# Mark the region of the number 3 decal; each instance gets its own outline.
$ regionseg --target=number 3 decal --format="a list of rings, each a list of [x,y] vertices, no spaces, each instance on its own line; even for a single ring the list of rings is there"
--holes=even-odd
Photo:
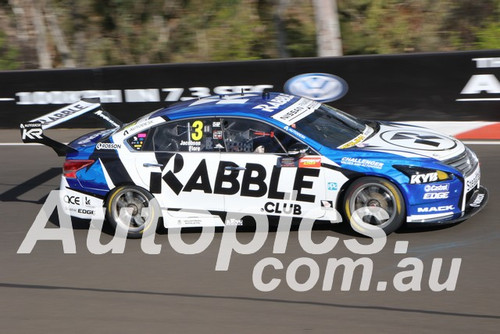
[[[191,134],[191,139],[195,141],[198,141],[202,139],[203,135],[203,122],[199,120],[195,121],[194,121],[192,125],[192,129],[194,130]]]

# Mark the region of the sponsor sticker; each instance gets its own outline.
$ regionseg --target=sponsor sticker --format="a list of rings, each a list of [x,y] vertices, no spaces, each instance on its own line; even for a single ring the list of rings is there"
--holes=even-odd
[[[317,168],[321,167],[321,157],[306,157],[299,159],[299,168]]]
[[[294,98],[294,96],[285,94],[279,94],[279,95],[275,97],[268,102],[267,103],[258,105],[252,108],[253,109],[259,109],[268,112],[273,112],[289,102]]]
[[[432,200],[441,199],[448,199],[449,197],[449,192],[427,192],[429,193],[424,193],[423,198],[424,199]]]
[[[384,163],[366,159],[361,158],[357,158],[346,157],[342,158],[341,163],[345,165],[350,165],[369,168],[382,169],[384,165]]]
[[[140,133],[134,136],[129,139],[129,142],[132,147],[137,150],[141,150],[144,144],[145,140],[147,136],[147,133]]]
[[[360,134],[360,135],[356,137],[352,140],[338,147],[338,149],[344,149],[352,147],[360,143],[367,138],[365,134]]]
[[[472,207],[479,207],[483,201],[485,196],[484,194],[478,194],[474,200],[470,205]]]
[[[297,160],[296,160],[292,157],[281,157],[279,160],[279,167],[297,167]]]
[[[38,122],[29,123],[28,121],[28,123],[24,123],[20,125],[22,140],[25,142],[29,142],[33,141],[42,140],[43,139],[43,135],[42,124]]]
[[[338,184],[335,182],[328,182],[327,185],[327,189],[331,191],[339,190],[338,189]]]
[[[306,137],[301,133],[294,129],[294,124],[290,125],[292,126],[285,126],[284,129],[288,132],[300,138],[305,139]]]
[[[474,188],[478,185],[480,178],[480,170],[478,167],[475,172],[470,177],[466,179],[466,192],[467,192]]]
[[[80,101],[73,104],[62,108],[41,117],[37,119],[32,120],[31,122],[39,122],[43,124],[43,129],[48,128],[56,125],[65,121],[64,119],[70,119],[80,115],[99,106],[99,104],[93,103],[89,103],[84,101]]]
[[[96,148],[98,150],[110,150],[119,149],[121,148],[121,144],[115,143],[97,143]]]
[[[449,189],[450,184],[448,183],[444,183],[446,184],[438,184],[426,185],[424,188],[425,192],[435,192],[444,191],[448,191]]]
[[[223,139],[222,130],[213,130],[213,139],[217,140],[221,140]]]
[[[410,182],[410,184],[418,184],[425,183],[434,182],[438,181],[438,176],[437,172],[430,172],[432,173],[417,174],[411,175]]]
[[[275,119],[287,125],[291,125],[297,122],[310,114],[320,107],[321,105],[320,103],[301,98],[299,101],[272,116]]]
[[[445,205],[447,206],[428,207],[420,207],[416,210],[420,213],[431,213],[442,212],[451,211],[455,209],[454,205]]]

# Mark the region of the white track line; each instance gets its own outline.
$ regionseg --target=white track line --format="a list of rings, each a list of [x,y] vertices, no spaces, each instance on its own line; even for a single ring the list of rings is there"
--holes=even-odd
[[[462,141],[464,144],[471,145],[500,145],[500,141],[496,140],[464,140]],[[0,146],[39,146],[43,144],[35,143],[12,143],[6,142],[8,143],[0,143]]]
[[[500,145],[500,141],[489,141],[483,140],[485,141],[475,140],[464,140],[463,143],[469,145]]]

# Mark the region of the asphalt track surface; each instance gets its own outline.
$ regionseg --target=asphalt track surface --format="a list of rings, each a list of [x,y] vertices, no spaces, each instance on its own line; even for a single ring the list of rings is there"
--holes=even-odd
[[[319,243],[327,236],[337,237],[341,240],[331,253],[311,256],[300,247],[296,231],[291,232],[285,254],[272,254],[275,232],[270,232],[264,245],[256,254],[232,256],[228,271],[214,271],[223,232],[218,232],[207,250],[197,255],[182,255],[173,250],[165,233],[157,235],[155,241],[163,246],[159,255],[148,255],[141,250],[139,240],[128,240],[124,254],[93,255],[86,247],[87,228],[74,230],[77,254],[64,254],[60,241],[38,241],[31,254],[16,253],[49,192],[57,188],[62,161],[48,148],[40,146],[0,146],[1,167],[0,172],[0,333],[300,333],[364,333],[368,332],[383,333],[497,333],[500,326],[500,205],[500,145],[470,145],[482,161],[482,182],[490,191],[489,203],[482,212],[465,222],[445,228],[407,229],[389,236],[385,247],[380,253],[367,256],[372,260],[374,269],[369,291],[359,291],[360,273],[355,274],[350,291],[341,291],[342,272],[337,272],[332,291],[321,291],[327,259],[347,257],[355,260],[363,256],[349,251],[341,242],[354,237],[346,229],[336,226],[332,229],[320,228],[313,231],[313,240]],[[292,261],[307,256],[320,266],[319,282],[310,291],[296,292],[290,288],[285,279],[285,270]],[[398,262],[407,257],[419,257],[424,267],[420,291],[398,292],[392,283],[396,274],[414,267],[398,268]],[[455,291],[431,292],[428,281],[434,258],[443,258],[442,281],[447,277],[453,257],[462,259]],[[252,281],[252,272],[256,264],[265,257],[275,257],[283,263],[284,270],[265,269],[264,281],[280,277],[281,283],[273,292],[258,291]],[[395,243],[402,240],[409,242],[407,254],[394,254]],[[197,241],[199,233],[183,233],[182,237],[188,243]],[[243,243],[253,239],[253,232],[238,233],[238,239]],[[307,278],[307,270],[300,268],[296,279],[303,283]],[[377,291],[378,281],[388,281],[386,291]],[[46,227],[57,227],[50,221]]]

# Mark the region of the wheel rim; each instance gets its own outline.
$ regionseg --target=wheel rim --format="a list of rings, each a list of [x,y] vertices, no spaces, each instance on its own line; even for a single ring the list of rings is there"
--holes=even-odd
[[[370,215],[364,217],[363,221],[372,225],[376,225],[382,228],[384,228],[392,223],[397,213],[397,206],[396,198],[392,191],[387,187],[378,183],[367,183],[356,189],[352,196],[349,204],[349,208],[351,212],[351,215],[357,210],[364,207],[379,207],[385,210],[390,218],[385,220],[381,220],[374,216]]]
[[[123,227],[128,228],[129,232],[138,232],[143,230],[150,216],[149,200],[145,195],[138,191],[133,189],[125,189],[117,194],[112,204],[112,212],[115,222]]]

